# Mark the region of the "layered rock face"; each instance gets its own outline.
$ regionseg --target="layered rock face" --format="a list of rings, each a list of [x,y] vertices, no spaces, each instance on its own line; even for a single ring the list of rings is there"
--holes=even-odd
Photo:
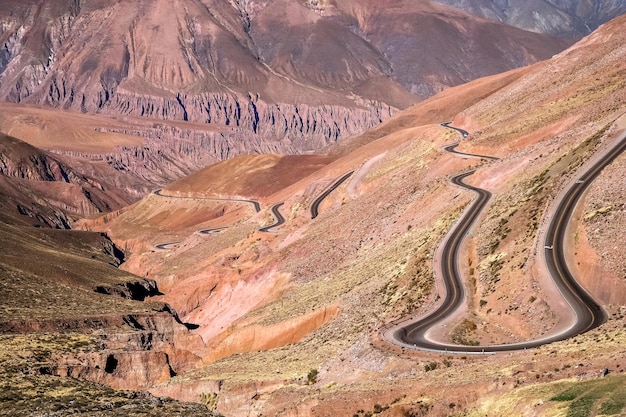
[[[31,218],[35,224],[59,228],[69,228],[73,219],[108,211],[119,209],[138,199],[142,187],[145,193],[146,184],[137,181],[133,184],[127,179],[123,180],[122,175],[110,168],[104,173],[96,171],[96,167],[88,163],[78,164],[73,160],[73,167],[61,157],[41,150],[10,136],[0,134],[0,203],[6,210]]]
[[[190,351],[201,348],[202,343],[199,337],[193,335],[169,313],[153,313],[155,314],[131,315],[123,317],[124,327],[122,331],[109,333],[100,337],[103,349],[97,351],[76,356],[60,355],[57,359],[59,365],[45,369],[44,372],[61,376],[68,376],[92,381],[104,384],[120,389],[145,389],[165,382],[177,374],[192,369],[201,359]]]
[[[247,1],[205,0],[201,2],[160,0],[125,3],[109,1],[94,3],[59,0],[26,4],[9,0],[0,15],[0,99],[20,103],[33,103],[84,112],[158,119],[170,122],[187,122],[184,127],[158,123],[138,133],[173,145],[156,145],[166,154],[186,145],[187,150],[170,177],[179,178],[187,169],[243,153],[269,152],[300,153],[321,147],[370,128],[389,118],[394,112],[451,85],[546,58],[565,47],[567,42],[470,17],[465,13],[430,3],[420,4],[398,0],[382,6],[377,2],[343,2]],[[133,149],[120,158],[132,158],[133,150],[141,161],[142,150]]]
[[[194,96],[179,95],[175,98],[130,95],[126,96],[118,94],[113,98],[107,111],[132,115],[192,122],[187,128],[158,123],[146,131],[127,132],[143,136],[180,142],[181,152],[185,152],[184,146],[193,146],[221,160],[245,153],[300,153],[320,148],[343,137],[367,130],[390,117],[397,109],[380,103],[373,103],[367,108],[354,108],[338,105],[316,106],[312,105],[270,104],[251,97],[242,97],[227,94]],[[203,130],[200,124],[219,125],[219,131]]]

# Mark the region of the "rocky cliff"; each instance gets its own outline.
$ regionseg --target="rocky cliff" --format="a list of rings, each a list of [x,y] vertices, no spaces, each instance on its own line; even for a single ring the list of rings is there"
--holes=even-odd
[[[60,157],[39,149],[15,138],[0,133],[0,204],[13,213],[29,217],[37,224],[60,228],[69,228],[73,219],[103,212],[119,209],[138,199],[146,184],[136,180],[122,179],[122,175],[111,169],[103,171],[92,162],[73,160],[69,162]]]
[[[268,152],[299,153],[324,146],[377,125],[399,110],[451,85],[548,57],[566,46],[567,42],[470,17],[465,13],[431,3],[416,5],[397,0],[382,8],[378,2],[304,3],[288,0],[274,2],[207,0],[202,2],[180,1],[175,4],[164,0],[123,3],[109,1],[90,3],[62,0],[26,4],[10,0],[0,13],[0,99],[20,103],[34,103],[82,112],[141,117],[193,125],[174,129],[158,123],[144,135],[187,143],[190,153],[180,160],[185,167],[170,176],[177,177],[196,164],[191,155],[199,154],[219,160],[242,153]],[[172,146],[157,145],[169,153]],[[199,139],[187,142],[190,135]]]
[[[102,347],[96,351],[79,355],[59,355],[56,359],[58,365],[44,368],[42,372],[62,376],[84,379],[108,385],[118,389],[145,389],[165,382],[175,375],[189,370],[198,364],[200,358],[191,352],[200,349],[203,345],[199,337],[192,335],[185,326],[175,319],[170,312],[152,314],[130,315],[123,317],[120,329],[116,331],[109,330],[108,334],[98,337]]]
[[[165,303],[155,302],[153,296],[160,294],[155,282],[126,273],[117,268],[124,259],[124,255],[105,234],[31,227],[18,221],[6,222],[8,211],[2,202],[0,214],[0,313],[0,333],[2,337],[2,355],[7,351],[6,342],[13,336],[24,339],[35,339],[44,333],[48,346],[58,339],[83,335],[81,345],[85,348],[76,353],[63,344],[53,347],[54,358],[43,360],[45,348],[38,349],[39,359],[28,364],[29,371],[36,377],[42,375],[56,375],[73,376],[126,389],[153,386],[194,367],[200,358],[195,354],[205,346],[199,337],[190,331],[195,325],[182,322],[175,311]],[[3,406],[8,398],[2,397]],[[22,405],[23,410],[32,405]]]
[[[290,153],[311,150],[336,142],[339,138],[356,134],[377,125],[391,116],[397,109],[377,102],[372,102],[362,107],[352,107],[331,104],[323,106],[280,104],[271,104],[250,96],[245,97],[233,94],[205,94],[201,96],[178,95],[174,97],[154,97],[147,95],[116,93],[102,107],[91,110],[115,114],[192,122],[189,128],[172,127],[162,123],[155,124],[150,134],[152,138],[165,137],[169,139],[191,139],[197,147],[220,159],[243,153]],[[216,124],[221,127],[220,131],[212,132],[200,129],[199,124]]]

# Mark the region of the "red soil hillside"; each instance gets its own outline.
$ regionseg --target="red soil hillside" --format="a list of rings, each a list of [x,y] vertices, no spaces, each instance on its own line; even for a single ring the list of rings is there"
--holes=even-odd
[[[474,166],[479,170],[466,181],[494,193],[489,205],[466,239],[459,262],[469,293],[464,307],[447,327],[438,330],[452,342],[476,344],[506,343],[540,337],[569,319],[571,312],[545,273],[538,251],[543,248],[542,233],[558,192],[590,158],[623,138],[626,116],[626,17],[615,19],[555,58],[526,68],[455,87],[406,110],[375,129],[331,151],[332,158],[309,175],[297,169],[293,182],[281,190],[273,183],[261,192],[248,185],[255,175],[243,175],[239,169],[254,167],[259,178],[276,171],[283,160],[272,155],[244,158],[217,165],[167,188],[177,198],[152,195],[119,215],[83,225],[108,232],[116,242],[132,250],[124,269],[156,280],[164,294],[157,299],[169,303],[206,343],[201,367],[150,389],[154,393],[192,400],[205,390],[207,379],[220,386],[211,388],[220,412],[238,417],[253,412],[269,415],[357,415],[380,409],[383,415],[418,415],[428,409],[435,417],[484,409],[491,417],[530,403],[540,415],[552,415],[572,401],[553,402],[558,386],[540,385],[537,389],[555,394],[532,398],[534,384],[573,378],[592,378],[605,368],[620,373],[624,353],[623,308],[626,296],[623,249],[606,236],[618,235],[626,226],[622,208],[623,155],[605,170],[581,203],[569,231],[566,249],[578,281],[606,308],[610,320],[600,328],[568,340],[529,351],[493,356],[451,356],[395,349],[380,340],[379,331],[389,322],[428,310],[441,291],[433,281],[433,255],[441,239],[473,197],[447,181],[450,176]],[[203,200],[187,193],[244,197],[265,196],[260,214],[242,202]],[[351,170],[355,172],[320,204],[320,216],[311,220],[310,205],[338,177]],[[460,151],[498,156],[496,162],[452,156],[442,146],[461,140]],[[275,221],[267,205],[280,201],[285,224],[267,234],[257,229]],[[466,139],[438,124],[447,120],[471,133]],[[197,233],[198,228],[227,226],[210,236]],[[517,394],[525,396],[521,403],[500,403]],[[164,250],[154,248],[155,243],[180,242]]]
[[[184,195],[195,195],[202,194],[206,196],[245,196],[249,198],[266,198],[327,165],[334,158],[320,155],[261,155],[257,156],[240,156],[208,167],[167,186],[164,190],[165,193],[172,192],[180,193]]]
[[[185,406],[136,393],[122,399],[99,384],[204,404],[206,415],[214,411],[230,416],[382,416],[563,415],[579,412],[582,403],[587,415],[623,415],[626,282],[624,248],[616,243],[626,230],[626,212],[624,211],[625,157],[621,155],[587,189],[566,231],[564,248],[575,279],[603,306],[609,319],[602,326],[573,338],[534,349],[495,355],[452,355],[401,348],[381,340],[381,331],[390,323],[427,312],[444,292],[436,279],[438,246],[475,195],[450,183],[452,175],[476,167],[467,182],[494,194],[477,221],[470,227],[457,260],[466,288],[464,304],[446,324],[434,330],[447,342],[482,346],[540,338],[572,320],[572,312],[545,272],[543,235],[563,187],[576,180],[578,171],[626,136],[626,15],[611,21],[551,60],[454,87],[410,107],[378,126],[327,150],[327,155],[276,156],[279,148],[311,144],[304,132],[321,129],[323,138],[339,118],[345,126],[369,125],[360,117],[369,111],[351,81],[362,81],[366,88],[385,73],[383,86],[401,84],[385,74],[386,56],[359,34],[381,35],[381,22],[387,25],[397,16],[388,48],[402,51],[398,42],[403,25],[409,34],[420,28],[399,12],[421,16],[430,33],[479,40],[502,35],[482,51],[488,56],[508,49],[508,34],[528,35],[431,3],[415,4],[413,1],[46,3],[47,7],[19,6],[5,26],[17,34],[8,44],[33,60],[3,60],[3,77],[24,77],[37,82],[7,85],[14,97],[110,114],[122,109],[128,116],[103,118],[103,133],[119,133],[135,123],[147,142],[115,150],[99,172],[115,167],[131,176],[149,172],[158,177],[159,162],[167,161],[169,173],[208,159],[193,151],[205,147],[228,157],[248,147],[231,140],[246,131],[256,150],[269,149],[268,154],[231,158],[166,186],[117,211],[81,221],[80,227],[109,235],[26,228],[23,216],[0,210],[0,291],[5,319],[0,340],[1,408],[14,415],[71,411],[83,413],[140,413],[146,403],[169,406],[153,414],[185,414]],[[91,156],[63,154],[63,158],[6,136],[6,153],[13,174],[28,172],[28,178],[63,178],[65,157],[80,158],[86,167]],[[308,91],[331,90],[341,104],[294,106],[265,102],[267,113],[260,110],[265,96],[242,92],[257,85],[293,97]],[[328,63],[328,73],[309,73],[306,66],[319,55],[315,47],[320,38],[328,49],[355,51],[335,77],[340,60]],[[287,23],[283,32],[294,36],[312,32],[310,43],[288,60],[285,54],[294,52],[294,44],[255,43],[278,38],[277,23]],[[103,49],[113,44],[110,63],[75,50],[74,38]],[[273,119],[277,130],[290,132],[280,140],[255,134],[255,108],[260,121]],[[49,29],[22,29],[30,35],[20,37],[15,21],[53,18]],[[459,151],[499,157],[498,161],[452,155],[444,146],[459,141]],[[37,62],[35,53],[45,49],[44,71],[18,69],[24,62]],[[222,125],[204,137],[201,126],[208,117]],[[262,231],[279,218],[270,208],[277,202],[285,224]],[[91,27],[93,15],[105,37],[75,29]],[[439,122],[448,121],[470,133],[465,139]],[[93,78],[67,75],[77,65],[93,74]],[[536,43],[515,46],[518,59]],[[50,195],[9,195],[11,198],[49,199]],[[165,41],[164,32],[177,32],[181,42]],[[253,63],[252,73],[242,73],[239,64]],[[178,54],[188,59],[184,64],[167,61]],[[470,56],[477,50],[449,47]],[[168,115],[165,123],[144,116]],[[248,199],[259,199],[259,213]],[[351,173],[330,192],[337,179]],[[238,54],[225,55],[230,44]],[[310,208],[319,202],[317,217]]]

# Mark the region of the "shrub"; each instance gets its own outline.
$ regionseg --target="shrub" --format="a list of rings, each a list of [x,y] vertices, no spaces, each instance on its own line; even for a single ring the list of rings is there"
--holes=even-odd
[[[317,382],[318,370],[316,369],[311,369],[308,374],[307,377],[307,383],[310,385],[314,384]]]
[[[429,363],[424,365],[424,368],[425,372],[428,372],[436,369],[438,365],[438,363],[436,362],[431,362]]]
[[[217,408],[217,404],[218,398],[217,393],[201,393],[200,396],[200,402],[206,406],[209,410],[213,411]]]

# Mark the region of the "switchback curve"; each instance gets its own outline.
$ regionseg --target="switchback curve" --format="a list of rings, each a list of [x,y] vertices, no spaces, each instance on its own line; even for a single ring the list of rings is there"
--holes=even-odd
[[[545,238],[544,248],[547,268],[557,287],[571,308],[576,319],[570,327],[560,332],[537,339],[518,343],[481,346],[467,346],[435,341],[428,337],[428,332],[443,321],[465,301],[465,291],[458,268],[458,255],[462,242],[470,227],[492,196],[488,191],[465,184],[463,179],[473,174],[475,170],[467,171],[452,178],[453,183],[476,193],[477,197],[467,209],[462,217],[450,231],[442,243],[441,267],[442,279],[445,289],[445,296],[439,307],[425,316],[405,320],[388,327],[381,332],[381,337],[391,343],[407,348],[444,353],[489,354],[499,352],[523,350],[570,338],[599,326],[606,321],[606,313],[576,281],[566,264],[563,243],[567,225],[582,194],[594,178],[609,164],[626,149],[626,134],[624,134],[612,148],[581,174],[578,180],[566,190],[551,219]],[[455,152],[456,144],[444,148],[448,151]],[[463,155],[484,158],[486,156],[461,153]],[[442,123],[442,126],[465,132]]]
[[[273,224],[257,229],[261,232],[266,233],[270,233],[270,230],[279,226],[285,223],[285,219],[284,218],[280,212],[279,209],[284,203],[285,202],[281,202],[274,204],[271,208],[271,212],[272,212],[276,220]]]
[[[240,202],[247,203],[252,205],[256,213],[261,212],[261,207],[259,202],[255,200],[235,198],[224,198],[202,197],[194,197],[182,196],[163,194],[162,189],[159,189],[153,192],[156,196],[179,199],[202,200],[225,202]],[[261,232],[266,233],[270,233],[270,229],[283,224],[286,221],[277,209],[283,204],[282,202],[276,204],[271,207],[272,212],[278,221],[270,226],[267,226],[257,229]],[[211,235],[228,228],[228,226],[221,226],[217,227],[209,228],[197,230],[197,233],[203,235]],[[175,241],[156,244],[153,247],[160,250],[170,250],[177,245],[180,244],[180,241]]]

